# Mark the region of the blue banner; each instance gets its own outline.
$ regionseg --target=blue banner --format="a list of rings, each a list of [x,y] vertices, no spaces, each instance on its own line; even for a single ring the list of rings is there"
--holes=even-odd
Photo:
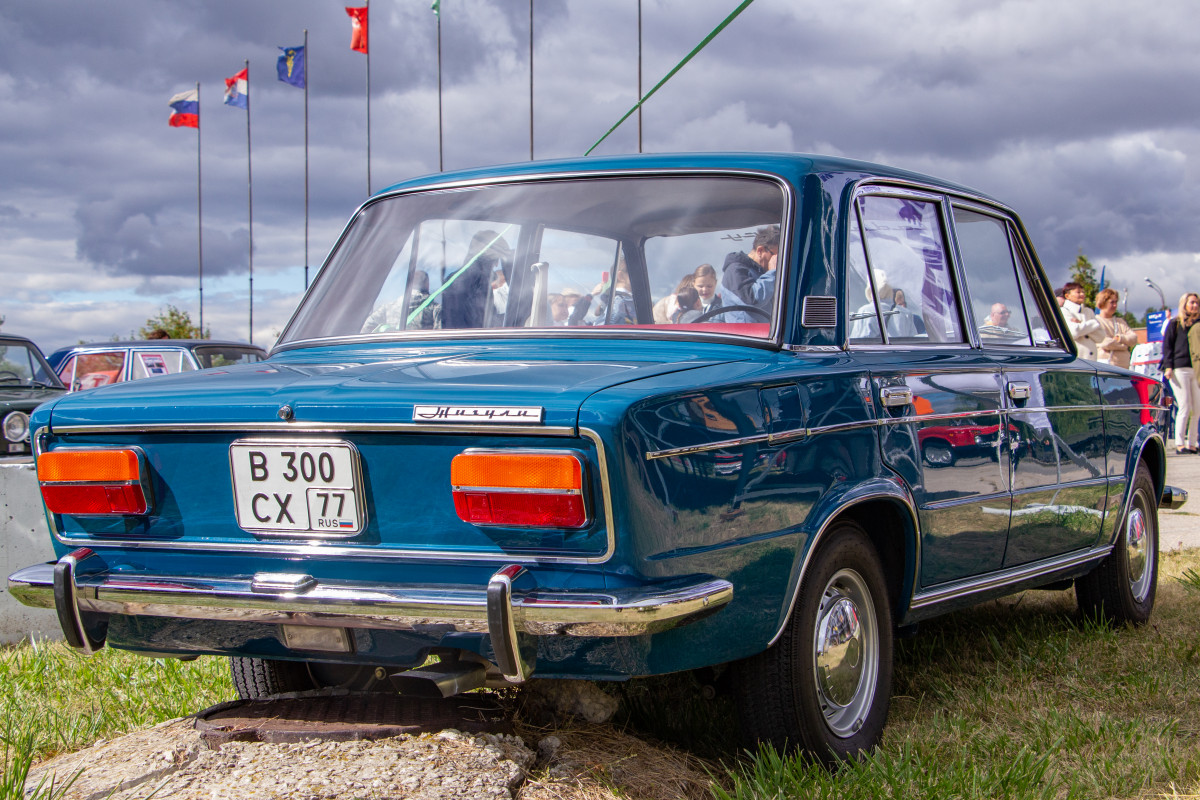
[[[1147,342],[1163,341],[1163,331],[1169,319],[1169,312],[1165,310],[1152,312],[1147,315]]]

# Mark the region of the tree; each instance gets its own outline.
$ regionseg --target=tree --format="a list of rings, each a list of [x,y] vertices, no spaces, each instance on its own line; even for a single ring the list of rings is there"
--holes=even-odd
[[[134,333],[132,337],[143,339],[152,338],[156,330],[161,330],[167,333],[168,338],[191,339],[204,339],[211,338],[211,328],[202,332],[191,320],[190,315],[187,311],[178,309],[172,305],[168,305],[165,311],[161,311],[158,315],[147,319],[145,326]]]
[[[1081,285],[1086,293],[1085,307],[1094,307],[1095,297],[1098,291],[1097,279],[1094,267],[1090,261],[1080,250],[1075,261],[1070,268],[1071,280]]]

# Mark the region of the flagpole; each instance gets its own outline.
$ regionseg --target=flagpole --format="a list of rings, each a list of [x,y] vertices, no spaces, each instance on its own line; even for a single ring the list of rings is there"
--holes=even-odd
[[[530,161],[534,160],[534,4],[533,0],[529,0],[529,65],[530,87],[530,99],[529,103],[530,115]]]
[[[642,12],[642,0],[638,0],[637,6],[638,22],[638,81],[637,94],[639,102],[638,109],[638,150],[639,154],[643,152],[642,139],[642,108],[641,101],[642,97],[643,59]]]
[[[367,116],[366,120],[367,130],[367,197],[371,196],[371,142],[370,85],[370,33],[369,10],[367,15],[366,58],[366,108]],[[364,8],[369,8],[369,0],[364,0]]]
[[[304,82],[304,138],[305,172],[305,214],[304,287],[306,291],[309,284],[309,137],[308,88],[309,76],[308,61],[310,54],[307,48],[308,31],[304,28],[304,67],[305,71]]]
[[[197,127],[197,195],[198,217],[198,259],[199,295],[199,338],[204,338],[203,273],[202,220],[201,158],[200,125],[198,120]],[[200,107],[200,83],[196,82],[198,118]]]
[[[439,112],[438,129],[439,157],[439,172],[444,171],[443,113],[442,86],[442,46],[440,5],[439,3],[437,15],[437,62],[438,84],[438,108]]]
[[[252,188],[251,137],[251,101],[249,67],[249,62],[246,58],[245,63],[247,86],[246,96],[247,146],[248,203],[249,241],[248,259],[249,265],[249,342],[253,344],[253,211]]]

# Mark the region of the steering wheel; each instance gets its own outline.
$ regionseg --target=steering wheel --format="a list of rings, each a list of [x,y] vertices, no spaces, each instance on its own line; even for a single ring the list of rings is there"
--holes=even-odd
[[[9,379],[20,382],[21,378],[17,373],[7,370],[0,370],[0,380],[9,380]]]
[[[729,305],[716,308],[703,313],[691,322],[696,323],[704,322],[716,316],[729,312],[736,311],[740,311],[760,315],[764,321],[771,321],[771,314],[757,307],[748,305]]]

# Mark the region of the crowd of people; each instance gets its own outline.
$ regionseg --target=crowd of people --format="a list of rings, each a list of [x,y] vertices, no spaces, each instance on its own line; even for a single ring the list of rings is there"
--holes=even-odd
[[[1180,297],[1177,313],[1171,317],[1162,332],[1162,352],[1159,369],[1175,401],[1174,442],[1177,454],[1200,454],[1200,324],[1200,296],[1189,291]],[[1081,356],[1127,368],[1131,367],[1131,355],[1138,342],[1137,335],[1117,313],[1119,295],[1109,287],[1096,294],[1095,311],[1086,306],[1086,291],[1080,284],[1072,282],[1066,284],[1056,295],[1064,317]]]

